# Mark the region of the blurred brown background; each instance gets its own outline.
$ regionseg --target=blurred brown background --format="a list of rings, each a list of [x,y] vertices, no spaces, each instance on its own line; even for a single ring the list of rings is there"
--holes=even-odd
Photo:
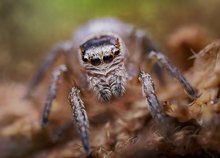
[[[135,25],[149,31],[158,42],[162,48],[166,48],[166,45],[171,34],[181,27],[195,25],[204,28],[209,31],[214,38],[219,37],[220,33],[220,21],[217,19],[220,14],[219,5],[220,7],[220,1],[216,0],[209,0],[208,2],[203,0],[164,0],[163,2],[159,0],[123,0],[119,1],[115,0],[108,1],[98,0],[83,0],[79,1],[65,0],[46,0],[42,1],[26,0],[1,0],[0,3],[0,80],[15,80],[21,82],[30,80],[31,75],[33,74],[40,62],[50,48],[56,43],[63,40],[71,38],[72,31],[89,20],[95,18],[109,16],[113,16]]]
[[[63,83],[56,101],[53,104],[48,128],[42,130],[40,123],[42,112],[49,83],[42,84],[32,99],[28,100],[23,99],[27,86],[40,63],[52,46],[58,42],[72,38],[72,32],[86,22],[94,18],[113,16],[148,31],[169,57],[184,73],[187,78],[200,95],[193,105],[179,84],[170,79],[165,87],[155,86],[159,92],[159,100],[164,103],[165,111],[172,117],[182,120],[189,120],[194,117],[203,127],[202,132],[198,134],[198,142],[191,137],[186,137],[183,129],[174,142],[178,145],[175,149],[163,140],[157,132],[159,128],[154,128],[154,124],[146,107],[146,100],[142,100],[140,87],[135,84],[131,87],[123,98],[113,100],[108,106],[102,106],[103,102],[98,102],[95,95],[84,93],[83,96],[91,125],[91,141],[95,152],[106,155],[110,153],[116,154],[121,153],[131,157],[132,153],[143,153],[144,158],[153,150],[167,153],[167,155],[177,154],[181,155],[196,154],[203,155],[203,152],[213,158],[215,153],[219,155],[220,129],[219,100],[220,96],[219,83],[220,63],[218,59],[220,47],[219,42],[211,44],[205,53],[198,58],[191,70],[186,72],[193,62],[187,59],[193,55],[192,51],[197,52],[209,43],[220,36],[219,6],[220,8],[220,0],[143,0],[64,0],[0,0],[0,118],[0,158],[31,157],[37,158],[48,157],[83,157],[84,153],[81,144],[80,138],[76,130],[71,130],[56,142],[52,136],[66,123],[72,119],[71,110],[67,102],[67,89]],[[138,132],[140,143],[135,146],[126,146],[127,142],[136,137]],[[189,146],[188,138],[194,142]],[[148,150],[140,151],[143,147]],[[103,146],[106,150],[100,151]],[[110,133],[109,137],[105,136]]]

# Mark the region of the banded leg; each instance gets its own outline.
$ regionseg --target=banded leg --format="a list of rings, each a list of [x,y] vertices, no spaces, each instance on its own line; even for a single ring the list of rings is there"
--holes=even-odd
[[[149,58],[154,59],[156,59],[160,66],[166,70],[166,71],[170,73],[170,75],[178,80],[182,85],[185,89],[188,94],[194,99],[196,99],[198,96],[194,89],[192,87],[182,74],[177,67],[174,66],[168,59],[165,55],[160,52],[151,51],[149,55]]]
[[[153,82],[151,77],[149,74],[145,74],[142,70],[139,75],[139,80],[141,81],[142,85],[142,91],[144,96],[146,96],[148,104],[148,108],[153,119],[160,125],[161,129],[163,129],[164,134],[168,137],[170,137],[170,135],[169,133],[172,128],[171,127],[173,119],[167,115],[164,111],[163,107],[160,104],[155,93],[155,90]]]
[[[187,127],[190,133],[198,133],[201,128],[197,121],[192,119],[185,122],[180,122],[175,118],[171,117],[165,113],[163,108],[160,104],[155,93],[155,90],[153,82],[151,76],[148,74],[146,74],[142,71],[141,70],[139,77],[140,82],[141,80],[142,86],[142,90],[144,95],[146,96],[148,104],[148,108],[152,117],[160,126],[165,137],[165,138],[167,141],[172,143],[172,141],[174,133],[186,127]]]
[[[69,102],[71,106],[73,113],[74,122],[76,123],[76,126],[79,133],[81,137],[81,142],[82,140],[83,147],[87,155],[87,157],[90,153],[89,135],[88,133],[89,123],[87,116],[87,114],[85,110],[84,104],[80,96],[80,90],[76,87],[72,87],[72,88],[69,95]]]
[[[30,98],[34,90],[42,80],[45,74],[49,68],[56,60],[60,55],[62,51],[67,52],[71,50],[72,48],[72,43],[70,42],[66,42],[58,44],[49,52],[49,53],[45,58],[44,60],[34,75],[30,84],[27,90],[27,95],[26,93],[25,98]]]
[[[42,123],[41,121],[42,127],[45,127],[47,125],[48,121],[48,119],[51,107],[53,101],[56,97],[58,87],[58,83],[62,74],[67,71],[67,67],[65,65],[61,65],[55,69],[52,74],[52,79],[51,84],[48,91],[46,100],[44,109],[42,119]]]

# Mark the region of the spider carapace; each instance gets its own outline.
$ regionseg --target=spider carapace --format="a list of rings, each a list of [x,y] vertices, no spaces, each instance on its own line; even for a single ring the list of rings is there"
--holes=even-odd
[[[139,29],[135,29],[132,25],[124,23],[116,19],[110,18],[98,19],[92,21],[81,27],[75,32],[72,40],[60,43],[54,47],[45,59],[34,76],[29,88],[27,95],[30,95],[33,90],[39,83],[48,69],[61,53],[66,56],[66,62],[55,69],[52,74],[52,81],[49,87],[42,119],[42,127],[47,124],[52,101],[55,99],[58,87],[58,82],[60,77],[64,72],[69,71],[72,75],[74,80],[78,79],[80,74],[85,76],[87,84],[91,91],[94,91],[100,101],[110,101],[113,96],[120,98],[125,91],[127,82],[135,77],[139,79],[142,86],[142,90],[147,99],[147,104],[152,117],[158,122],[163,124],[165,121],[170,119],[162,109],[155,93],[153,82],[149,74],[145,73],[143,70],[139,70],[139,66],[151,59],[156,60],[155,69],[157,72],[158,76],[161,76],[160,67],[166,70],[172,77],[176,78],[192,98],[196,98],[197,94],[188,82],[180,72],[155,45],[146,33]],[[91,151],[89,143],[89,136],[88,132],[89,128],[89,123],[83,101],[80,96],[79,86],[74,82],[69,94],[69,102],[73,110],[73,115],[74,121],[81,137],[82,143],[86,154],[89,155]],[[82,69],[75,68],[77,64],[81,65]]]

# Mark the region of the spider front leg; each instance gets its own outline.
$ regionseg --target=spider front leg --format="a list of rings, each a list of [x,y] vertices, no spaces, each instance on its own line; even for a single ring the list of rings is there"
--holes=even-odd
[[[194,99],[198,98],[198,96],[194,89],[192,87],[182,74],[179,69],[172,64],[164,54],[158,51],[157,52],[155,51],[151,51],[149,55],[147,56],[151,59],[156,59],[156,60],[162,68],[163,68],[168,72],[169,72],[170,75],[178,80],[182,85],[185,89],[188,94]]]
[[[72,87],[72,88],[69,95],[69,100],[71,107],[73,111],[73,117],[76,124],[77,129],[81,137],[82,142],[83,146],[84,149],[87,155],[87,157],[90,153],[89,135],[88,134],[89,122],[87,116],[87,114],[85,110],[84,104],[80,96],[80,90],[76,87]]]
[[[154,85],[152,79],[150,75],[145,73],[142,70],[139,75],[139,80],[140,80],[142,84],[142,88],[143,94],[147,99],[148,104],[148,108],[152,117],[159,125],[167,141],[172,143],[173,134],[179,129],[186,127],[191,127],[191,132],[198,132],[200,129],[200,125],[196,122],[193,120],[189,120],[185,122],[180,122],[175,118],[171,117],[165,113],[164,109],[163,108],[160,104],[157,98],[155,91]]]
[[[44,109],[42,118],[42,122],[41,123],[42,127],[45,127],[47,125],[48,121],[48,119],[52,103],[52,102],[56,97],[57,92],[58,88],[58,84],[61,76],[63,73],[67,71],[67,67],[65,65],[61,65],[55,69],[52,74],[52,79],[47,95]]]
[[[173,131],[172,130],[171,126],[174,125],[173,122],[174,120],[165,113],[163,108],[160,104],[157,98],[155,91],[154,85],[152,79],[150,75],[145,73],[142,70],[139,75],[139,80],[141,81],[142,85],[142,90],[143,94],[147,99],[148,104],[148,108],[153,119],[159,124],[165,135],[168,139],[170,137],[172,133],[169,133]]]

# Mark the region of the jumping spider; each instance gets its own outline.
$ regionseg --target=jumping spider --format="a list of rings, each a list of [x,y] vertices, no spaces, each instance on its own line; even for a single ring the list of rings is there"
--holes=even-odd
[[[131,79],[138,77],[142,86],[142,90],[147,99],[149,111],[154,119],[161,124],[166,124],[169,117],[165,113],[159,102],[155,93],[154,86],[151,76],[143,71],[138,69],[139,65],[146,62],[149,59],[156,59],[156,65],[155,70],[160,70],[160,66],[167,71],[173,77],[177,79],[191,97],[195,99],[197,94],[188,82],[176,67],[170,63],[166,56],[159,51],[159,50],[146,34],[142,30],[136,29],[131,25],[127,24],[115,19],[107,18],[109,19],[102,19],[94,20],[83,26],[75,32],[73,40],[56,45],[48,55],[40,66],[31,83],[28,92],[28,96],[39,83],[48,69],[59,56],[60,54],[64,54],[66,61],[65,65],[61,65],[54,70],[52,74],[52,81],[49,88],[42,118],[42,127],[47,124],[52,103],[56,96],[59,79],[64,72],[68,72],[72,74],[72,79],[74,83],[69,94],[69,102],[73,111],[73,117],[79,132],[85,152],[88,156],[91,151],[89,143],[89,136],[88,132],[89,128],[89,123],[82,99],[81,100],[79,86],[75,80],[85,82],[82,80],[85,78],[89,88],[94,92],[101,101],[106,102],[111,100],[113,95],[115,97],[120,97],[124,94],[126,85]],[[76,68],[76,64],[81,65],[81,69]],[[157,72],[158,76],[160,76],[161,72]]]

